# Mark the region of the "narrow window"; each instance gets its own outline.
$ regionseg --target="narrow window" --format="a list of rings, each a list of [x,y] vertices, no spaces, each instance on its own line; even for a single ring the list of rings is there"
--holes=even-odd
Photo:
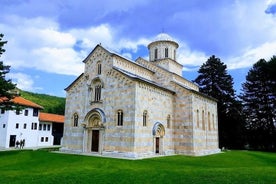
[[[1,110],[1,114],[4,114],[5,113],[5,109],[2,108]]]
[[[120,109],[117,113],[117,125],[119,126],[123,126],[123,111],[121,110]]]
[[[33,110],[33,116],[36,117],[38,116],[38,110],[39,109],[35,108]]]
[[[168,56],[168,48],[165,48],[165,58],[169,57]]]
[[[41,137],[41,142],[44,142],[44,137]]]
[[[200,127],[199,118],[199,110],[197,108],[196,114],[197,118],[196,116],[197,125],[198,129]]]
[[[47,125],[47,130],[50,131],[50,124]]]
[[[32,123],[31,129],[33,130],[37,130],[37,123]]]
[[[215,123],[214,118],[214,114],[212,114],[212,119],[213,129],[215,129]]]
[[[6,124],[3,124],[3,128],[7,127],[6,126]]]
[[[204,115],[204,109],[202,112],[202,124],[203,128],[202,126],[203,130],[205,130],[205,126]]]
[[[46,128],[46,124],[43,124],[43,129],[45,132]]]
[[[101,100],[101,85],[97,85],[96,87],[95,85],[95,92],[94,101],[98,102],[99,101]]]
[[[147,112],[146,109],[143,113],[143,126],[147,126]]]
[[[19,123],[16,123],[16,129],[20,128],[19,127]]]
[[[97,68],[98,75],[102,74],[101,73],[101,63],[98,63]]]
[[[42,130],[42,124],[39,124],[39,130]]]
[[[26,129],[27,128],[27,124],[25,123],[24,122],[23,128]]]
[[[73,117],[73,126],[76,127],[78,126],[78,114],[76,112]]]
[[[174,60],[176,60],[176,50],[174,50]]]
[[[170,126],[171,122],[171,118],[169,114],[167,117],[167,128],[170,128],[171,124]]]
[[[45,142],[48,142],[48,137],[45,137]]]
[[[156,47],[154,53],[154,58],[157,59],[158,49]]]
[[[16,109],[16,115],[19,115],[20,114],[20,110],[18,109]]]
[[[208,130],[211,130],[211,126],[210,117],[210,112],[208,112]]]
[[[28,116],[28,110],[25,110],[24,113],[25,116]]]

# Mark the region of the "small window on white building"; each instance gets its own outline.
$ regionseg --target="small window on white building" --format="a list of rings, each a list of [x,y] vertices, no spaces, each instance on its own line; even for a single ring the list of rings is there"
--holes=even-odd
[[[16,109],[16,115],[19,115],[20,114],[20,110],[18,109]]]
[[[4,114],[5,113],[5,109],[1,108],[1,114]]]
[[[48,137],[45,137],[45,142],[48,142]]]
[[[39,124],[39,130],[42,130],[42,124]]]
[[[44,137],[41,137],[41,142],[44,142]]]
[[[43,129],[45,132],[46,128],[46,124],[43,124]]]
[[[16,129],[20,128],[19,127],[19,123],[16,123]]]
[[[31,129],[33,130],[37,130],[37,123],[32,123]]]
[[[7,127],[6,126],[6,124],[3,124],[3,128]]]
[[[24,113],[25,116],[28,116],[28,110],[25,110]]]
[[[49,123],[47,126],[47,130],[50,131],[50,127],[51,127]]]
[[[23,128],[26,129],[27,128],[27,124],[25,123],[24,122]]]
[[[35,108],[33,110],[33,116],[36,117],[38,116],[38,110],[39,109]]]

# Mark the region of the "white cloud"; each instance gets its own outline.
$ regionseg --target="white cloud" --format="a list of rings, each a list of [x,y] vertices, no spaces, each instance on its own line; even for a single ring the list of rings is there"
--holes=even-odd
[[[254,63],[261,59],[265,59],[268,61],[272,56],[276,54],[276,40],[273,42],[268,42],[264,43],[258,47],[245,50],[243,55],[231,58],[227,60],[229,70],[230,69],[235,69],[239,68],[252,67]]]
[[[34,81],[32,77],[23,73],[10,73],[7,75],[7,79],[8,78],[12,79],[12,82],[16,84],[17,84],[16,87],[22,90],[31,91],[42,90],[42,88],[40,87],[35,87],[34,85]]]

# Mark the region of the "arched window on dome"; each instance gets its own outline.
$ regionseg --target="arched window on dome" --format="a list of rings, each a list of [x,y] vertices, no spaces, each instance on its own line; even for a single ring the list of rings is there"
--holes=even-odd
[[[165,48],[165,58],[168,58],[168,48]]]
[[[154,54],[154,58],[156,61],[158,53],[158,49],[156,48],[155,47]]]

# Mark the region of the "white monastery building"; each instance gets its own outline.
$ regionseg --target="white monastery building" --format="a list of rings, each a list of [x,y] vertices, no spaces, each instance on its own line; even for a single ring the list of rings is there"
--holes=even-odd
[[[211,154],[219,152],[218,144],[217,101],[213,98],[200,93],[198,86],[182,77],[182,65],[176,61],[177,49],[179,45],[166,34],[160,34],[155,41],[148,45],[149,55],[149,61],[139,57],[135,62],[125,58],[98,45],[91,52],[84,60],[85,67],[84,72],[71,84],[65,89],[67,93],[65,113],[64,134],[61,151],[68,152],[137,158],[150,157],[156,155],[167,155],[180,154],[197,156]]]
[[[15,104],[20,105],[23,109],[13,110],[7,110],[1,109],[0,116],[0,148],[11,148],[16,147],[16,142],[24,141],[24,148],[50,146],[55,145],[55,132],[53,128],[55,124],[59,124],[63,125],[64,121],[64,116],[60,115],[53,114],[40,112],[43,108],[43,107],[35,103],[25,99],[19,96],[18,96],[11,100]]]

